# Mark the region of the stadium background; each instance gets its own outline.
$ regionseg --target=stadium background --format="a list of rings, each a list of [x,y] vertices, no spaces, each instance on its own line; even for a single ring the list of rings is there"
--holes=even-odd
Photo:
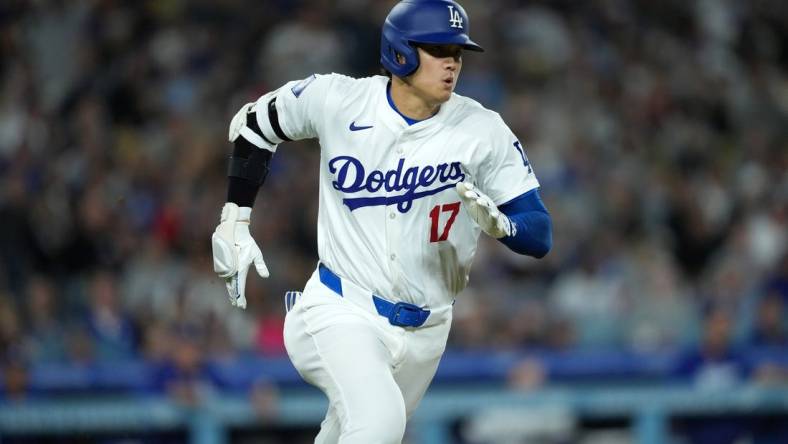
[[[520,257],[483,237],[467,291],[458,299],[449,350],[424,406],[417,413],[408,443],[786,443],[788,436],[788,4],[778,0],[634,0],[556,1],[465,0],[474,39],[488,49],[485,54],[467,54],[457,90],[500,112],[526,146],[554,221],[554,249],[543,261]],[[377,73],[380,24],[394,2],[377,0],[243,1],[4,0],[0,5],[0,390],[0,442],[135,443],[308,442],[324,409],[315,392],[301,384],[285,357],[281,335],[284,291],[300,288],[315,265],[318,149],[315,142],[282,145],[255,208],[253,230],[272,272],[268,281],[250,276],[247,311],[232,310],[212,269],[209,238],[225,198],[226,124],[240,105],[289,80],[332,71],[363,76]]]

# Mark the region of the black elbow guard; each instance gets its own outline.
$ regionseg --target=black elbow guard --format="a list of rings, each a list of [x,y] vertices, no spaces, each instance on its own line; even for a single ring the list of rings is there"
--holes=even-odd
[[[233,154],[229,157],[228,172],[228,184],[227,201],[235,203],[240,207],[252,207],[260,187],[264,182],[269,172],[269,164],[273,154],[271,151],[257,147],[241,136],[238,136],[234,142]],[[247,116],[247,126],[255,132],[260,133],[254,113]]]

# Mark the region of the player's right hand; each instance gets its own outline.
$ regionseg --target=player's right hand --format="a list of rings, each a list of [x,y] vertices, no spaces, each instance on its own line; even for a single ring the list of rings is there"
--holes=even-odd
[[[514,227],[509,218],[501,212],[490,198],[470,182],[460,182],[456,184],[456,190],[469,214],[477,223],[484,232],[495,238],[500,238],[513,235]]]
[[[258,274],[264,278],[269,277],[269,272],[263,258],[261,251],[249,232],[249,215],[252,208],[239,208],[236,204],[228,202],[224,206],[221,213],[220,222],[212,236],[212,246],[214,270],[225,282],[231,304],[245,310],[247,303],[245,296],[246,277],[250,266],[253,262]]]

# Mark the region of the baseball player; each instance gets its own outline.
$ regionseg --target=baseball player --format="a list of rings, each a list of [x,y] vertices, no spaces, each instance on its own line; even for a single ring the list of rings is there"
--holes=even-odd
[[[383,24],[380,61],[389,75],[357,79],[337,74],[315,75],[287,84],[242,107],[232,120],[228,134],[235,147],[229,161],[228,198],[212,240],[215,272],[225,280],[231,303],[245,309],[245,280],[252,262],[261,277],[270,275],[259,248],[249,232],[251,209],[277,146],[285,141],[318,137],[321,147],[319,189],[318,241],[319,263],[301,293],[291,293],[284,329],[285,344],[291,361],[304,379],[324,391],[330,406],[315,442],[352,444],[401,443],[408,417],[413,413],[432,379],[446,345],[456,295],[465,288],[480,231],[499,240],[517,253],[543,257],[552,245],[551,219],[539,196],[539,184],[522,145],[498,115],[474,101],[453,93],[461,70],[463,51],[484,51],[469,36],[469,20],[463,8],[452,0],[404,0],[394,6]]]

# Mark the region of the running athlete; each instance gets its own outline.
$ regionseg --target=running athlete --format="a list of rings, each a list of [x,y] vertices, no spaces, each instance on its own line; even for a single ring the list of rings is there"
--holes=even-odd
[[[463,51],[484,51],[469,38],[469,20],[463,8],[452,0],[405,0],[395,5],[384,22],[381,41],[381,62],[388,75],[357,79],[337,74],[315,75],[287,84],[242,107],[230,123],[229,137],[235,148],[230,158],[228,197],[212,240],[215,272],[225,280],[231,304],[245,309],[245,279],[252,262],[262,278],[270,275],[259,248],[248,231],[252,206],[279,143],[317,137],[321,147],[319,187],[318,242],[319,263],[301,293],[289,293],[284,335],[288,355],[302,377],[326,393],[330,405],[315,442],[352,444],[401,443],[408,417],[413,413],[432,379],[446,345],[455,297],[465,288],[480,231],[499,240],[515,252],[541,258],[552,245],[551,219],[539,195],[539,184],[522,145],[497,113],[453,92],[461,70]]]

